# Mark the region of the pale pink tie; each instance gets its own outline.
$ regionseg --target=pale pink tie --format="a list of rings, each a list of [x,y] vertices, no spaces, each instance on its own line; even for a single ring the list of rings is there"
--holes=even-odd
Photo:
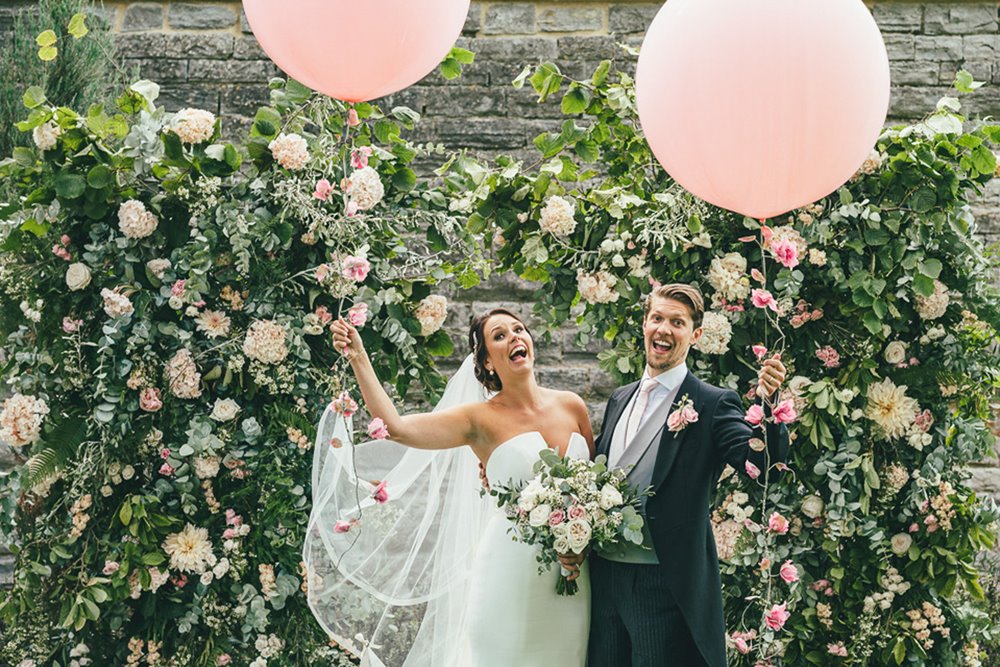
[[[652,378],[645,378],[642,382],[636,401],[630,413],[628,422],[626,427],[624,446],[626,449],[639,430],[642,420],[643,415],[647,407],[652,390],[656,387],[657,381]]]

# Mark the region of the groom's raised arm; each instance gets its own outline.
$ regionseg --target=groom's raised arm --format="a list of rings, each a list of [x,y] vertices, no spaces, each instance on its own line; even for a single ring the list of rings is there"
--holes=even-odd
[[[762,475],[770,465],[785,461],[789,448],[789,434],[785,425],[766,421],[767,436],[766,440],[767,446],[763,451],[754,451],[749,444],[752,438],[763,438],[763,429],[759,426],[755,427],[746,421],[746,414],[739,396],[735,391],[726,390],[720,398],[712,421],[712,433],[717,455],[722,462],[727,463],[742,474],[750,474],[747,464],[748,460]],[[765,414],[770,412],[765,408]]]

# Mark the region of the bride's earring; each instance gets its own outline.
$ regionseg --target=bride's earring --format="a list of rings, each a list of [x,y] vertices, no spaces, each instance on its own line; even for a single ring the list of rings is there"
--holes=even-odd
[[[495,373],[492,369],[490,371],[489,369],[489,374],[492,378],[495,374]]]

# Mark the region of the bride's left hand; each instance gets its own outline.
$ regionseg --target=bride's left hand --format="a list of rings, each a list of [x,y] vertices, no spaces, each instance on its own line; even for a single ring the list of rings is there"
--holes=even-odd
[[[585,549],[583,553],[579,554],[558,554],[559,561],[564,570],[570,573],[566,577],[567,581],[572,581],[578,578],[581,573],[580,568],[582,564],[586,559],[589,549]]]

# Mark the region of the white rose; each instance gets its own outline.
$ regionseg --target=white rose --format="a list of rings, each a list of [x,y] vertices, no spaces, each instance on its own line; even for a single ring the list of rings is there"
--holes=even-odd
[[[123,466],[121,473],[123,479],[128,480],[135,476],[135,471],[134,467],[130,465]]]
[[[898,533],[891,538],[890,542],[893,553],[899,556],[906,554],[912,544],[912,539],[910,535],[906,533]]]
[[[216,421],[221,422],[229,421],[235,418],[241,410],[240,406],[232,399],[216,399],[210,418]]]
[[[529,515],[529,524],[534,527],[540,527],[545,525],[548,521],[551,510],[550,506],[545,503],[534,508]]]
[[[902,341],[893,341],[885,348],[884,357],[887,362],[894,365],[900,363],[906,359],[907,353],[907,347]]]
[[[66,274],[66,284],[71,291],[78,291],[88,286],[91,280],[91,271],[85,264],[77,262],[69,265]]]
[[[566,554],[570,550],[569,541],[567,537],[557,537],[555,541],[553,546],[557,553],[562,554]]]
[[[733,502],[741,505],[747,503],[749,499],[749,495],[742,491],[738,491],[733,494]]]
[[[601,490],[599,500],[599,504],[602,509],[607,510],[620,505],[623,503],[623,499],[622,495],[617,488],[607,483]]]
[[[568,538],[568,523],[564,522],[552,527],[551,530],[552,535],[557,539],[562,538]]]
[[[213,573],[216,578],[221,578],[228,573],[230,566],[229,559],[224,557],[219,559],[217,563],[212,570]]]
[[[520,496],[519,495],[518,508],[524,512],[530,512],[535,508],[537,500],[537,496],[530,494],[526,494],[523,490]]]
[[[568,522],[567,526],[569,547],[575,552],[580,553],[589,544],[592,533],[592,529],[589,523],[581,518]]]
[[[804,498],[802,502],[801,509],[802,513],[810,519],[814,519],[820,516],[824,509],[824,502],[819,496],[813,495],[809,495]]]
[[[200,579],[200,583],[206,586],[210,585],[214,579],[214,575],[212,571],[207,571],[201,575]]]

